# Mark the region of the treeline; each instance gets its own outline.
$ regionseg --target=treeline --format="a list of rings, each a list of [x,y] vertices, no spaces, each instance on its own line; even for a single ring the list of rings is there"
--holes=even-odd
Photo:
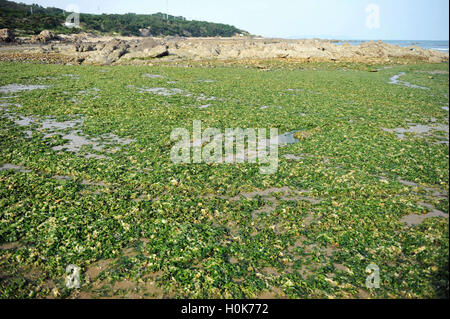
[[[71,13],[57,8],[45,8],[36,4],[30,5],[4,0],[0,0],[0,28],[8,28],[15,31],[16,35],[30,35],[37,34],[46,29],[65,34],[84,32],[92,32],[100,34],[118,34],[124,36],[138,36],[142,35],[163,36],[174,36],[211,37],[217,36],[230,37],[236,34],[248,34],[247,32],[230,25],[198,21],[191,21],[187,20],[183,17],[177,17],[159,13],[148,15],[130,13],[126,14],[80,14],[80,28],[69,28],[64,25],[67,18]]]

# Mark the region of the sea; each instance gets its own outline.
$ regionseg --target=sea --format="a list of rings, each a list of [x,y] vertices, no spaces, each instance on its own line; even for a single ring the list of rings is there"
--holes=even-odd
[[[403,47],[415,46],[420,47],[424,49],[430,49],[444,52],[449,53],[449,41],[442,41],[420,40],[383,40],[385,43],[397,45]],[[335,44],[341,44],[348,43],[352,45],[358,45],[364,42],[368,42],[370,40],[348,40],[344,41],[340,41]]]

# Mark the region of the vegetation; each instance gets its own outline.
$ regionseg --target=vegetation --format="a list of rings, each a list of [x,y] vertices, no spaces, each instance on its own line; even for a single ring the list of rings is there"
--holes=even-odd
[[[248,33],[230,25],[196,21],[189,21],[182,17],[176,17],[160,13],[148,15],[143,15],[130,13],[121,15],[117,14],[103,14],[99,15],[82,13],[80,17],[81,29],[64,27],[65,20],[70,14],[61,9],[55,8],[44,8],[38,5],[28,5],[4,0],[0,0],[0,28],[9,28],[16,31],[19,35],[30,34],[37,34],[45,29],[52,30],[58,33],[78,33],[82,31],[99,33],[103,34],[112,33],[119,34],[125,36],[132,35],[137,36],[141,35],[139,29],[149,29],[150,34],[154,36],[177,36],[210,37],[219,36],[226,37],[230,37],[236,34],[246,34]]]
[[[361,65],[304,64],[292,69],[201,68],[130,66],[103,67],[0,63],[0,159],[0,165],[13,164],[16,168],[0,170],[0,298],[136,296],[147,297],[199,297],[243,298],[276,296],[294,298],[422,298],[448,297],[449,218],[428,218],[417,226],[409,226],[401,220],[409,214],[426,214],[429,210],[422,202],[448,213],[449,150],[447,145],[437,143],[440,132],[429,135],[407,134],[403,140],[381,128],[407,127],[412,123],[448,123],[448,69],[448,65],[400,65],[370,73]],[[203,121],[204,128],[277,127],[281,133],[299,130],[305,131],[299,142],[280,148],[280,167],[275,175],[261,175],[257,165],[247,163],[230,165],[208,164],[176,165],[170,162],[170,131],[179,127],[191,128],[193,119]],[[68,134],[73,130],[104,145],[103,150],[86,144],[77,153],[53,148],[67,144]],[[70,263],[81,267],[81,288],[72,290],[65,287],[66,268]],[[370,264],[380,266],[380,289],[366,289],[366,267]],[[389,78],[400,72],[407,72],[402,79],[431,89],[427,90],[388,84]],[[12,84],[45,84],[47,88],[9,93],[3,88]],[[81,120],[85,121],[77,127],[55,128],[44,121]],[[152,87],[174,89],[175,94],[167,96],[139,90]],[[109,133],[132,140],[129,144],[107,143]],[[288,198],[283,186],[295,191],[308,191],[300,198]],[[236,197],[244,193],[271,189],[274,194]],[[86,153],[104,157],[85,158]]]

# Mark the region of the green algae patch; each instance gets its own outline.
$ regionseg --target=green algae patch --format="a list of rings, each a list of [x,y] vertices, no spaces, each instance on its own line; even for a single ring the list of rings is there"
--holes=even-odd
[[[162,298],[385,298],[425,298],[448,297],[448,187],[449,183],[448,112],[448,64],[422,64],[396,65],[386,68],[369,65],[308,63],[265,70],[218,64],[214,67],[130,66],[103,67],[0,63],[0,298]],[[172,129],[191,128],[193,120],[201,120],[204,128],[278,128],[280,135],[288,134],[296,140],[279,148],[279,168],[273,175],[261,175],[258,166],[251,163],[221,164],[173,164],[170,159]],[[65,283],[67,265],[79,266],[81,283],[79,289],[68,289]],[[379,266],[379,289],[366,288],[367,267],[372,264]],[[388,83],[398,74],[409,86]],[[17,87],[34,89],[10,90]]]

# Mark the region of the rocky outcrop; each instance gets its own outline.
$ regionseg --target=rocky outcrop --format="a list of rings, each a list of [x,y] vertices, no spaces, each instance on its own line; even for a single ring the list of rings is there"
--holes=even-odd
[[[196,60],[211,59],[227,60],[234,59],[264,59],[285,58],[297,59],[335,61],[343,60],[362,61],[360,62],[375,60],[382,62],[386,62],[393,58],[407,58],[424,61],[448,61],[448,54],[446,53],[418,48],[408,48],[387,44],[380,41],[376,42],[373,41],[364,43],[358,46],[353,46],[349,44],[338,45],[331,41],[314,39],[308,40],[251,39],[250,39],[185,39],[169,46],[170,55],[174,55],[184,59],[192,59]]]
[[[95,51],[96,49],[96,45],[92,43],[76,43],[75,46],[75,51],[78,52],[86,52]]]
[[[143,64],[171,60],[239,60],[248,59],[252,60],[267,59],[293,59],[311,61],[341,61],[371,63],[385,63],[398,59],[405,61],[419,61],[431,63],[438,63],[450,60],[448,53],[431,50],[425,50],[416,46],[404,47],[373,41],[354,46],[347,43],[340,45],[334,41],[317,39],[295,40],[257,38],[194,38],[172,37],[163,38],[121,37],[116,38],[95,36],[90,34],[84,34],[65,36],[61,36],[49,45],[44,44],[56,38],[50,31],[43,31],[40,35],[33,37],[33,41],[43,44],[40,50],[45,53],[57,52],[74,57],[76,61],[82,61],[87,64],[98,64],[102,65],[117,64]]]
[[[448,54],[431,50],[425,50],[418,47],[411,47],[407,48],[374,41],[363,43],[357,47],[349,44],[338,45],[331,41],[314,39],[308,40],[255,39],[192,38],[168,38],[164,39],[142,38],[129,41],[121,40],[128,44],[127,50],[120,50],[118,55],[110,53],[112,47],[119,45],[117,41],[104,44],[97,44],[97,50],[102,50],[100,56],[104,55],[106,50],[109,62],[128,63],[138,60],[157,59],[169,56],[173,59],[188,60],[209,60],[213,59],[222,60],[251,59],[295,59],[329,61],[338,61],[343,60],[357,62],[365,62],[370,61],[387,62],[394,58],[403,58],[437,63],[448,60]],[[88,64],[91,59],[87,59]],[[102,49],[101,45],[106,46]]]
[[[15,38],[13,32],[6,28],[4,29],[0,29],[0,42],[9,43],[14,42]]]
[[[95,51],[85,59],[86,64],[87,63],[105,65],[109,65],[115,62],[123,56],[127,51],[129,47],[126,41],[123,41],[118,39],[114,39],[104,44],[98,44],[96,47],[98,51]]]
[[[130,60],[138,58],[160,58],[169,55],[168,46],[160,41],[153,39],[149,38],[135,44],[129,48],[129,52],[123,56],[122,60]]]
[[[52,32],[47,30],[43,30],[39,35],[32,36],[31,40],[31,43],[44,43],[44,44],[52,40],[55,40],[59,38]]]

